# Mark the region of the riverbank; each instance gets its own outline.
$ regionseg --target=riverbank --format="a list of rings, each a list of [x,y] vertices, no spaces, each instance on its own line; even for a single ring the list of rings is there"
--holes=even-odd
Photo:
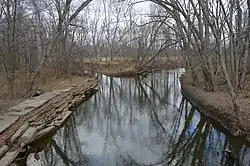
[[[250,99],[246,92],[239,97],[237,101],[240,108],[240,112],[242,117],[244,131],[239,123],[235,113],[232,101],[229,93],[223,91],[215,92],[205,92],[201,87],[195,86],[189,78],[188,74],[183,74],[180,78],[182,93],[184,97],[202,113],[218,122],[218,123],[228,131],[234,136],[239,136],[243,137],[250,142]]]
[[[8,90],[8,83],[4,80],[0,80],[2,86],[0,90],[0,115],[2,114],[11,107],[20,103],[24,101],[30,97],[39,95],[46,92],[50,92],[54,90],[58,90],[67,88],[73,85],[79,85],[84,84],[87,80],[91,79],[95,79],[94,78],[93,76],[85,75],[72,75],[59,78],[55,77],[52,72],[51,75],[46,75],[45,74],[46,78],[43,78],[43,76],[40,76],[36,81],[35,86],[31,92],[27,93],[25,90],[25,84],[24,86],[22,82],[26,82],[21,79],[25,79],[22,75],[21,77],[17,79],[15,87],[16,87],[16,92],[15,97],[11,96],[10,92]]]
[[[51,87],[52,91],[44,93],[36,97],[31,98],[24,101],[19,104],[12,107],[7,110],[1,115],[0,120],[1,125],[0,136],[0,165],[9,165],[16,157],[23,148],[32,142],[36,140],[41,139],[52,132],[55,132],[67,119],[72,113],[72,112],[77,105],[87,100],[94,95],[97,90],[98,84],[98,80],[93,78],[86,79],[72,82],[68,79],[68,84],[64,83],[55,87]]]
[[[102,83],[99,91],[92,99],[81,105],[67,122],[51,139],[47,139],[47,145],[41,146],[42,142],[38,141],[39,147],[31,145],[31,159],[26,162],[39,157],[38,162],[48,165],[53,162],[55,166],[68,165],[116,165],[130,165],[131,163],[135,165],[173,165],[177,163],[184,163],[181,165],[189,165],[191,160],[198,165],[220,165],[223,161],[223,165],[228,165],[229,161],[235,160],[243,165],[247,165],[249,154],[249,145],[240,137],[234,137],[229,134],[219,125],[203,114],[198,113],[198,111],[195,107],[191,107],[180,93],[180,88],[178,79],[185,69],[176,70],[166,71],[150,74],[149,78],[143,79],[141,83],[134,79],[124,78],[110,78],[102,75]],[[103,156],[103,145],[107,142],[109,147],[106,152],[110,155]],[[131,139],[131,134],[136,138],[141,139]],[[154,128],[152,133],[152,123]],[[227,158],[233,156],[233,158]]]
[[[95,70],[98,74],[99,73],[112,77],[133,77],[137,75],[145,76],[149,73],[165,70],[170,70],[175,69],[182,68],[186,65],[185,64],[182,59],[181,61],[180,59],[175,60],[163,59],[158,59],[160,60],[155,60],[153,64],[150,63],[142,66],[135,63],[137,62],[133,61],[118,61],[112,62],[112,64],[108,66],[106,63],[96,62],[94,62]]]
[[[31,96],[35,96],[37,92],[42,93],[58,89],[66,88],[68,86],[72,84],[76,84],[85,81],[86,78],[93,77],[97,73],[98,73],[113,77],[133,77],[137,75],[145,76],[149,73],[158,71],[175,69],[184,67],[185,65],[184,61],[180,58],[172,57],[158,57],[150,63],[142,67],[136,67],[136,60],[131,59],[123,59],[115,58],[109,66],[105,58],[104,60],[96,59],[91,62],[87,59],[82,63],[72,67],[66,75],[59,77],[56,75],[55,71],[50,68],[45,69],[41,75],[41,76],[37,78],[35,82],[35,86],[30,93],[25,88],[28,81],[27,72],[20,72],[16,74],[17,76],[14,87],[14,97],[11,93],[8,86],[9,84],[4,75],[5,74],[0,72],[0,115],[9,108],[20,103],[26,99]]]

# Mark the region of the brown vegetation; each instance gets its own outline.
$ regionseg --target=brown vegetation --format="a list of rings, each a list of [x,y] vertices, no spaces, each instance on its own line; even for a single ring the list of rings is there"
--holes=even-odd
[[[48,92],[54,90],[63,89],[75,84],[75,85],[83,83],[88,79],[93,77],[93,75],[86,74],[84,75],[71,75],[63,77],[57,78],[53,72],[51,72],[47,71],[46,74],[42,73],[40,78],[39,76],[35,81],[35,86],[33,86],[32,90],[27,92],[28,91],[24,88],[27,81],[25,77],[23,74],[19,74],[20,79],[16,77],[16,80],[14,84],[16,88],[15,89],[15,98],[10,94],[8,88],[8,84],[4,84],[5,80],[2,80],[3,83],[1,87],[0,96],[0,114],[10,107],[21,102],[27,98],[34,96],[37,91],[41,91],[41,93]]]
[[[123,1],[115,3],[111,0],[105,1],[97,1],[87,0],[80,3],[76,3],[72,0],[67,0],[63,1],[59,0],[48,1],[44,0],[39,1],[33,0],[4,0],[0,5],[0,22],[1,20],[0,36],[0,108],[3,109],[35,94],[37,90],[42,91],[48,87],[51,81],[59,82],[73,76],[93,75],[96,71],[108,74],[117,75],[122,71],[122,75],[128,75],[143,74],[158,68],[159,63],[154,63],[156,57],[173,57],[177,55],[180,57],[180,49],[172,35],[165,35],[171,30],[162,23],[155,23],[145,24],[146,20],[137,20],[137,14],[130,1]],[[126,66],[118,62],[119,70],[116,69],[116,74],[110,72],[117,60],[118,59],[129,59],[126,63],[131,64],[136,67]],[[104,65],[94,62],[97,59],[102,59],[105,58]],[[119,26],[122,21],[123,26]],[[86,59],[90,64],[86,64]],[[104,18],[100,19],[101,14]],[[141,26],[137,25],[137,21]]]
[[[235,113],[234,118],[242,130],[248,129],[244,124],[248,108],[247,100],[243,96],[248,96],[249,77],[247,73],[250,67],[249,63],[250,57],[250,1],[236,0],[225,1],[219,0],[215,1],[211,0],[173,0],[169,1],[163,0],[149,0],[157,5],[151,5],[146,20],[141,15],[139,20],[133,5],[130,0],[114,2],[113,0],[97,1],[91,6],[92,0],[87,0],[83,2],[74,4],[73,0],[57,0],[49,1],[43,0],[39,1],[31,0],[4,0],[0,5],[0,19],[1,23],[0,34],[0,86],[1,90],[0,99],[6,104],[1,108],[6,108],[15,101],[32,96],[39,92],[57,88],[57,84],[64,81],[72,83],[68,80],[82,79],[76,76],[93,75],[97,72],[112,76],[126,76],[143,75],[156,70],[166,69],[184,66],[183,61],[184,59],[186,69],[191,70],[191,77],[186,83],[192,87],[199,87],[203,89],[200,97],[208,102],[212,96],[221,101],[217,98],[225,97],[225,101]],[[169,59],[164,62],[161,58],[175,57],[173,61]],[[216,98],[213,94],[221,97]]]

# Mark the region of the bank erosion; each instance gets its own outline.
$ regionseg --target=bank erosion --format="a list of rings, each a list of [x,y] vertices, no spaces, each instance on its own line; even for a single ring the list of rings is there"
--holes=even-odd
[[[12,107],[3,113],[0,117],[0,165],[5,166],[10,165],[19,153],[24,150],[27,146],[33,142],[43,138],[57,131],[72,113],[75,107],[81,103],[87,100],[92,96],[93,96],[98,89],[98,80],[94,78],[89,78],[79,84],[72,85],[64,89],[54,90],[50,92],[46,92],[36,97],[30,98],[19,104]]]
[[[238,136],[242,137],[248,141],[250,141],[250,101],[249,92],[245,92],[239,96],[237,102],[239,106],[240,113],[242,118],[243,127],[239,122],[234,110],[234,106],[229,93],[225,91],[212,92],[208,92],[204,90],[202,86],[197,85],[192,78],[191,73],[187,72],[180,77],[182,93],[184,97],[202,113],[216,121],[224,128],[234,136]]]

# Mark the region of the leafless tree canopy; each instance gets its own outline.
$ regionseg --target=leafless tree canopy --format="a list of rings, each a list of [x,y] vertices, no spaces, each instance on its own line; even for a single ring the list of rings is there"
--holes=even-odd
[[[130,0],[123,1],[113,0],[87,0],[83,1],[67,0],[3,0],[0,4],[0,69],[8,83],[10,92],[14,95],[16,87],[15,83],[21,75],[25,75],[25,83],[27,90],[31,89],[35,83],[36,78],[47,70],[53,71],[59,77],[68,74],[76,62],[82,66],[83,58],[100,58],[105,57],[109,65],[116,57],[130,57],[138,61],[138,65],[144,65],[152,62],[156,56],[182,56],[186,61],[187,68],[193,72],[202,70],[202,76],[206,83],[207,91],[218,91],[217,77],[222,75],[227,83],[233,102],[237,99],[237,92],[244,90],[248,84],[247,78],[249,53],[250,5],[250,0],[230,0],[226,1],[220,0],[151,0],[144,6],[142,1]],[[146,12],[141,11],[141,8],[146,8]]]
[[[179,42],[183,55],[187,61],[187,65],[193,72],[196,70],[202,71],[202,76],[205,81],[207,90],[210,91],[218,91],[218,84],[217,80],[222,70],[223,78],[226,82],[234,105],[237,116],[241,122],[237,102],[237,92],[243,91],[248,84],[247,75],[247,71],[250,48],[249,38],[250,22],[249,18],[250,14],[250,0],[230,0],[226,1],[220,0],[180,0],[150,0],[162,7],[163,12],[158,14],[157,18],[163,18],[167,15],[171,18],[170,23],[163,20],[165,25],[175,27],[172,32],[176,33],[176,38]],[[174,26],[171,25],[173,22]]]
[[[176,41],[174,31],[168,26],[160,20],[156,20],[154,16],[162,12],[161,8],[151,4],[147,13],[142,14],[136,5],[133,1],[100,0],[87,0],[79,2],[75,0],[3,0],[0,4],[0,68],[3,80],[7,80],[6,83],[9,87],[9,91],[14,97],[18,88],[23,87],[29,92],[35,84],[35,80],[42,74],[46,77],[46,73],[54,73],[58,77],[68,74],[75,64],[82,66],[83,59],[90,58],[99,58],[104,57],[109,65],[114,58],[129,57],[138,60],[141,64],[147,56],[155,57],[160,54],[165,56],[167,52],[172,55],[176,55]],[[168,18],[162,18],[164,21]],[[164,52],[167,47],[168,51]]]

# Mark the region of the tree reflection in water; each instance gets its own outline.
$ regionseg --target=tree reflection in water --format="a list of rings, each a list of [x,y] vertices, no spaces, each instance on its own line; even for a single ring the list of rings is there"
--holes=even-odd
[[[54,136],[48,147],[44,152],[44,160],[45,165],[78,165],[109,166],[132,165],[136,166],[145,165],[212,165],[248,165],[250,161],[250,154],[248,146],[243,140],[230,136],[211,120],[200,114],[183,98],[180,92],[180,85],[178,79],[183,70],[176,70],[174,71],[165,71],[161,73],[155,73],[142,80],[139,78],[132,79],[112,78],[104,76],[100,76],[102,84],[98,93],[89,101],[80,106],[64,127]]]

